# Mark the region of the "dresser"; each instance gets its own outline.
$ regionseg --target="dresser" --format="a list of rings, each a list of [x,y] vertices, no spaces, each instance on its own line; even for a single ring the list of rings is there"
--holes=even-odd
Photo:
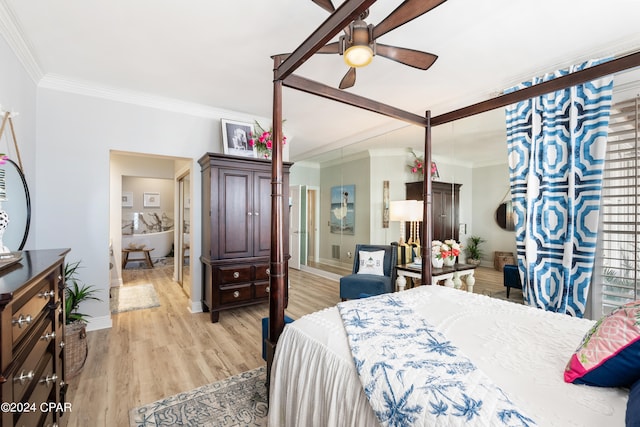
[[[218,322],[220,311],[269,301],[269,274],[271,239],[271,161],[267,160],[208,153],[200,158],[202,185],[202,224],[203,308],[211,313],[211,322]],[[283,200],[289,201],[289,172],[291,163],[283,163]],[[283,228],[287,233],[289,229],[289,211],[285,208],[283,219]],[[285,238],[285,263],[288,258],[288,238]]]
[[[63,424],[65,407],[64,396],[66,389],[64,374],[65,359],[64,354],[64,258],[69,249],[23,251],[20,262],[0,269],[0,370],[0,387],[3,406],[1,413],[1,427],[20,426],[30,427],[41,426],[58,426]],[[66,402],[66,410],[70,410],[70,404]]]

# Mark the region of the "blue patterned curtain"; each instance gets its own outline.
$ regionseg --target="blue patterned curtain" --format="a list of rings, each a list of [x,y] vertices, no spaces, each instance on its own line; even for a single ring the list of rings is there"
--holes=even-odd
[[[543,309],[583,317],[595,258],[600,200],[613,81],[613,76],[601,79],[509,106],[506,110],[508,151],[512,201],[515,215],[518,264],[526,303]],[[516,90],[558,77],[604,61],[592,61],[532,80],[508,91]]]

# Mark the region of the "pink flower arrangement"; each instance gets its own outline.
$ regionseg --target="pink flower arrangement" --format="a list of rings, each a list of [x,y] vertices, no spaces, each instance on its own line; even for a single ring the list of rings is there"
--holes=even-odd
[[[260,157],[267,158],[271,158],[272,151],[273,147],[273,141],[272,137],[273,133],[273,129],[271,126],[268,130],[264,130],[260,124],[256,121],[255,122],[256,133],[250,133],[249,145],[252,147],[255,147]],[[286,144],[287,138],[283,134],[282,141],[283,145]]]
[[[6,154],[2,153],[0,153],[0,165],[4,165],[9,158]]]
[[[422,157],[418,157],[412,149],[411,152],[414,158],[413,162],[408,165],[412,173],[418,173],[424,176],[424,160]],[[439,173],[435,162],[431,162],[431,175],[432,179],[439,177]]]
[[[432,257],[439,259],[443,259],[448,257],[453,258],[457,257],[460,253],[462,248],[460,244],[454,240],[448,239],[443,242],[436,240],[432,241]]]

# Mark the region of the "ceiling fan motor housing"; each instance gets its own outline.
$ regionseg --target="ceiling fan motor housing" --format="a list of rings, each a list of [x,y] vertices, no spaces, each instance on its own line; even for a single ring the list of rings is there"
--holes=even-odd
[[[368,25],[364,20],[355,20],[350,25],[350,30],[347,37],[343,36],[340,37],[341,50],[345,61],[350,67],[362,67],[369,64],[375,54],[375,41],[373,41],[373,25]]]

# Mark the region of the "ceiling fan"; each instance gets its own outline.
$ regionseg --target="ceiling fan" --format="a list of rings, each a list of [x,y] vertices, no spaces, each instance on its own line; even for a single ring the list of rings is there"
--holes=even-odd
[[[344,35],[340,36],[339,41],[328,44],[319,49],[317,53],[333,54],[337,53],[343,56],[345,61],[350,68],[341,81],[338,88],[343,89],[352,87],[356,80],[356,68],[368,65],[376,54],[409,66],[423,70],[430,68],[438,57],[433,54],[411,49],[381,44],[376,42],[377,38],[433,9],[447,0],[406,0],[377,25],[368,24],[364,21],[369,14],[368,9],[344,29]],[[335,11],[332,0],[311,0],[315,3],[331,13]]]

